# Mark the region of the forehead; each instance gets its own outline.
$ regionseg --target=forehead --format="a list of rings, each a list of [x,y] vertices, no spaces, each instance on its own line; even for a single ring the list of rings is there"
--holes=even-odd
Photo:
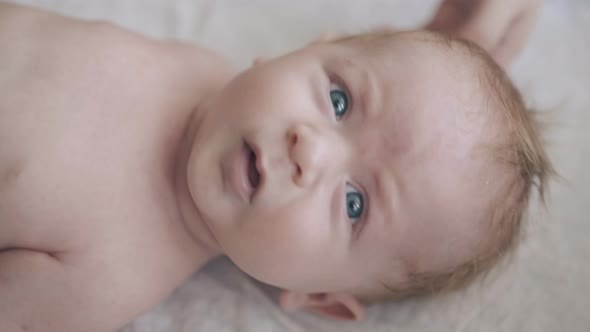
[[[481,214],[487,210],[487,200],[481,190],[490,180],[491,173],[486,165],[487,160],[479,155],[487,122],[484,89],[480,81],[476,64],[464,51],[453,49],[436,41],[407,38],[379,45],[357,45],[347,57],[360,76],[367,75],[369,84],[362,84],[370,90],[362,92],[371,95],[368,105],[370,116],[361,135],[365,135],[364,141],[365,167],[380,172],[379,186],[384,198],[376,217],[391,225],[389,231],[377,234],[384,246],[377,249],[390,251],[413,270],[443,269],[468,259],[478,241],[482,227],[476,221],[484,219]]]
[[[484,112],[482,105],[486,89],[481,84],[477,61],[461,48],[451,47],[437,39],[417,33],[402,33],[396,38],[391,38],[386,42],[379,41],[351,43],[345,51],[340,50],[339,55],[334,56],[336,62],[345,63],[361,82],[364,94],[370,94],[370,111],[379,112],[381,116],[376,124],[382,124],[390,129],[387,134],[390,138],[392,133],[396,139],[404,137],[412,142],[421,141],[430,136],[437,136],[450,127],[456,128],[462,136],[478,130],[476,119],[481,119]]]

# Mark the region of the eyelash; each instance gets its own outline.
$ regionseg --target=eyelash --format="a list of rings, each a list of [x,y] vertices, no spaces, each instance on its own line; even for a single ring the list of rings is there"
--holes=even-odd
[[[348,100],[348,110],[344,116],[339,119],[337,119],[337,121],[341,121],[346,119],[348,116],[349,112],[354,106],[354,100],[352,96],[348,87],[340,77],[335,75],[331,75],[330,77],[329,75],[330,87],[330,93],[332,90],[332,85],[335,85],[342,90],[345,94]]]
[[[353,232],[353,237],[356,238],[358,237],[365,223],[368,209],[368,201],[367,196],[363,190],[359,190],[356,185],[350,184],[352,183],[347,183],[345,189],[345,199],[348,192],[347,187],[349,186],[353,188],[357,192],[361,195],[363,203],[363,209],[361,215],[357,218],[357,222],[351,225]],[[347,86],[342,79],[336,76],[330,76],[330,91],[331,93],[333,84],[343,91],[346,96],[348,104],[347,105],[348,107],[346,113],[340,118],[336,121],[342,121],[348,118],[350,112],[354,106],[354,102],[349,90]],[[348,211],[346,211],[346,217],[350,222],[351,218],[348,215]],[[345,203],[345,210],[347,210],[347,206]]]
[[[359,190],[356,186],[348,182],[346,185],[354,188],[361,195],[363,202],[363,210],[356,223],[350,225],[353,231],[353,237],[357,239],[363,228],[366,222],[368,210],[368,201],[367,196],[363,190]],[[352,220],[348,216],[346,211],[346,217],[348,221]],[[345,194],[349,193],[345,188]],[[345,210],[348,208],[345,204]]]

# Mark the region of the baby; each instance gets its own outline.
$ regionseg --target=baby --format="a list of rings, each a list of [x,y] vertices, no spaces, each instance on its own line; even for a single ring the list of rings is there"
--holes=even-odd
[[[160,301],[210,259],[225,254],[253,278],[284,289],[278,302],[287,310],[305,308],[340,319],[361,319],[364,303],[458,288],[487,270],[514,246],[532,187],[537,184],[541,193],[551,167],[540,142],[537,124],[508,78],[488,53],[469,41],[430,32],[377,32],[315,43],[291,54],[259,63],[237,75],[222,58],[205,49],[170,41],[155,41],[104,23],[83,22],[19,6],[0,4],[0,145],[0,331],[113,331]]]

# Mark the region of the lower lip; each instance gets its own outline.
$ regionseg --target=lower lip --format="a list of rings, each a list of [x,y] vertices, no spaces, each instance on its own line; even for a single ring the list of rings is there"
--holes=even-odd
[[[250,184],[248,177],[249,153],[250,153],[244,142],[239,149],[231,156],[229,171],[229,180],[234,190],[244,201],[249,203],[253,190]]]

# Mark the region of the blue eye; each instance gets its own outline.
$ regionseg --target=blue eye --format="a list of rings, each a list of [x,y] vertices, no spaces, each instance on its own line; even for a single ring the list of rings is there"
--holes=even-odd
[[[349,218],[353,224],[360,220],[364,210],[364,202],[362,194],[357,190],[353,187],[348,185],[346,195],[346,205],[347,213]],[[349,191],[348,187],[353,189]]]
[[[330,97],[333,108],[337,119],[341,118],[345,115],[348,110],[349,106],[349,102],[348,97],[345,91],[336,84],[332,84],[330,90]]]

